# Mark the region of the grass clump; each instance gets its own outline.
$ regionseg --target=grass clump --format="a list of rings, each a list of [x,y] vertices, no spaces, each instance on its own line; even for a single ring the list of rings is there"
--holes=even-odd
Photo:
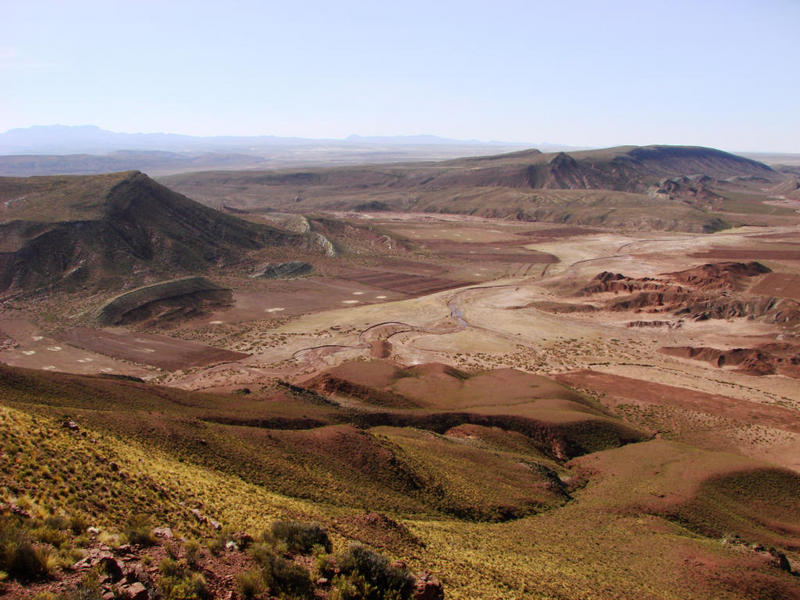
[[[252,600],[267,590],[267,587],[262,572],[258,569],[252,569],[238,574],[236,578],[236,589],[240,596],[245,600]]]
[[[100,574],[96,569],[92,569],[83,579],[74,590],[59,595],[58,600],[102,600],[103,592],[100,583]]]
[[[143,515],[135,515],[129,519],[124,530],[125,536],[130,544],[146,547],[152,546],[156,544],[156,539],[153,534],[153,530],[149,518]]]
[[[277,521],[272,524],[271,531],[273,537],[277,540],[286,544],[287,551],[292,553],[309,554],[313,552],[315,546],[321,546],[325,552],[330,553],[332,549],[332,544],[325,530],[319,524],[296,521]]]
[[[159,589],[165,600],[211,600],[212,595],[207,587],[205,579],[200,573],[193,572],[185,561],[179,561],[169,558],[165,558],[160,563],[159,570],[161,575],[158,584]]]
[[[58,565],[58,557],[56,549],[53,544],[41,539],[43,537],[47,539],[59,538],[58,531],[50,528],[43,524],[26,522],[13,516],[0,516],[0,580],[8,578],[28,582],[47,579]]]

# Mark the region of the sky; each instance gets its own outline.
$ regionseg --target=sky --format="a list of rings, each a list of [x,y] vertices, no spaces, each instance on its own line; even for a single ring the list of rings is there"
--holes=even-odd
[[[0,0],[0,131],[35,125],[94,125],[120,132],[165,132],[198,135],[269,135],[328,138],[362,135],[430,134],[453,138],[591,146],[656,143],[706,145],[734,151],[800,152],[800,0],[573,0],[566,2],[523,0],[279,1],[160,1]]]

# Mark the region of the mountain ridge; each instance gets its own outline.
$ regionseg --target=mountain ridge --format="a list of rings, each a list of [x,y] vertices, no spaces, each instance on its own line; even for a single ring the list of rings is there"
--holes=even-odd
[[[207,204],[218,205],[221,199],[234,208],[283,210],[289,212],[316,210],[334,210],[454,213],[532,221],[560,222],[578,225],[711,232],[731,226],[726,213],[742,209],[737,190],[724,189],[733,182],[736,187],[745,187],[757,197],[769,198],[768,188],[786,180],[787,175],[756,161],[711,148],[657,145],[644,147],[628,146],[586,151],[546,153],[533,149],[502,154],[425,163],[267,171],[201,172],[161,178],[165,183]],[[704,177],[698,184],[669,185],[670,179]],[[233,196],[234,190],[238,207],[227,200]]]

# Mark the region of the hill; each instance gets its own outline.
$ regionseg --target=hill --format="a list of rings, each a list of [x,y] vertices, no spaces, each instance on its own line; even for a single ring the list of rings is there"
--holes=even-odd
[[[746,219],[739,214],[754,211],[741,205],[743,192],[751,204],[769,213],[771,208],[757,204],[769,196],[768,189],[788,177],[762,163],[710,148],[674,146],[626,147],[587,151],[546,153],[535,150],[433,163],[292,171],[207,172],[164,177],[165,184],[215,206],[222,202],[235,208],[307,211],[314,209],[453,213],[633,229],[645,228],[661,230],[715,231]],[[703,193],[697,193],[698,184],[703,186]]]
[[[158,278],[171,279],[177,275],[203,273],[213,269],[236,267],[249,261],[252,254],[262,250],[316,252],[313,238],[246,221],[211,209],[172,191],[138,171],[96,176],[13,178],[0,178],[0,291],[30,291],[41,288],[73,289],[87,285],[97,289],[115,289]]]
[[[798,546],[798,474],[736,455],[698,449],[683,443],[661,439],[647,440],[592,401],[548,379],[508,370],[468,373],[433,363],[406,368],[383,362],[357,363],[327,373],[360,388],[328,396],[275,380],[248,394],[212,394],[183,391],[129,380],[80,376],[0,367],[0,481],[2,525],[12,523],[54,559],[27,580],[14,563],[7,589],[23,599],[48,586],[48,576],[72,586],[80,581],[71,565],[105,545],[104,550],[154,567],[131,577],[148,589],[165,588],[170,564],[162,556],[188,561],[220,598],[257,555],[239,550],[275,517],[313,519],[330,531],[337,551],[354,538],[389,553],[415,569],[433,568],[451,598],[529,597],[534,598],[797,598],[796,578],[790,573]],[[429,406],[415,409],[369,408],[370,397],[389,390]],[[594,437],[592,447],[559,457],[551,447],[580,433]],[[624,436],[580,427],[585,421],[605,422]],[[501,382],[512,394],[488,397],[482,390],[499,389]],[[324,562],[305,561],[304,568],[322,573]],[[490,414],[495,420],[471,424],[469,416]],[[291,549],[277,544],[271,551],[292,558]],[[194,544],[198,560],[189,560],[187,544]],[[226,580],[220,575],[218,562],[227,563]],[[331,546],[315,551],[324,558]],[[268,580],[275,591],[281,579]],[[259,545],[273,538],[258,535]]]

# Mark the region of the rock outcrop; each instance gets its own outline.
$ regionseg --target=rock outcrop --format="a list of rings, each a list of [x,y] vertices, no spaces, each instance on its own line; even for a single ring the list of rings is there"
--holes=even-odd
[[[158,283],[133,290],[114,298],[101,307],[97,314],[97,320],[104,325],[119,325],[148,321],[155,323],[182,317],[194,317],[213,309],[228,306],[232,303],[232,290],[217,285],[203,277],[188,277]]]
[[[283,279],[299,277],[311,274],[314,268],[310,263],[299,261],[292,261],[280,263],[272,263],[265,265],[250,276],[253,278],[279,279]]]

